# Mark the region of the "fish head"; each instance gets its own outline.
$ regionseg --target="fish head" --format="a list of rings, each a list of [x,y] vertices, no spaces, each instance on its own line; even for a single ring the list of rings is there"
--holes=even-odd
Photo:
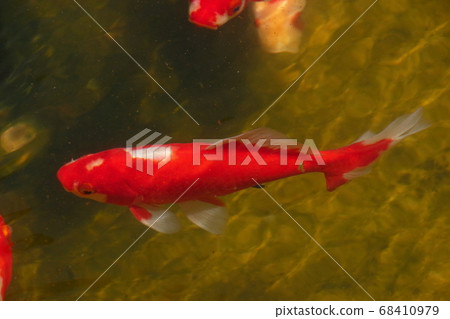
[[[87,155],[66,164],[59,169],[56,176],[66,191],[70,192],[79,197],[90,199],[100,202],[122,205],[129,205],[136,199],[136,194],[131,188],[127,186],[127,179],[126,156],[124,151],[120,149],[115,149],[107,151]]]
[[[190,0],[189,13],[189,21],[201,27],[204,27],[212,29],[216,29],[224,24],[234,17],[241,13],[246,6],[247,0]]]

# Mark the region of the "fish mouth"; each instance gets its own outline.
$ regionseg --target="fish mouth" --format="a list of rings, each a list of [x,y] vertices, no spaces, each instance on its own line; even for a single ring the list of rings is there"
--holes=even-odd
[[[209,28],[207,29],[213,30],[217,30],[218,28],[218,26],[216,25],[207,24],[203,24],[194,20],[193,21],[190,17],[189,19],[189,23],[190,22],[200,27]]]
[[[58,179],[61,185],[67,192],[73,192],[73,184],[72,185],[70,183],[65,176],[65,174],[66,166],[62,166],[58,171],[56,175],[57,175],[57,179]],[[72,186],[72,189],[71,189],[69,185],[71,185]]]

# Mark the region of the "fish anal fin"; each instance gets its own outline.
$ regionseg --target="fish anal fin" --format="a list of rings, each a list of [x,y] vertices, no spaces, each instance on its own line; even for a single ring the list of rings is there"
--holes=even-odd
[[[368,166],[355,168],[351,171],[346,172],[341,175],[337,175],[325,174],[326,179],[327,189],[328,191],[332,191],[338,187],[358,177],[363,176],[370,173],[371,169],[371,165]]]
[[[336,189],[338,187],[348,182],[347,178],[346,180],[342,175],[331,175],[325,174],[326,180],[327,191],[332,191]]]
[[[142,205],[134,205],[129,207],[130,210],[133,214],[140,222],[149,227],[159,232],[169,234],[177,232],[181,228],[177,216],[173,212],[156,207],[152,206]]]
[[[188,201],[179,203],[179,205],[186,215],[189,220],[198,226],[206,230],[211,233],[216,234],[220,234],[224,231],[228,219],[228,215],[227,211],[225,207],[216,205],[203,201],[197,200],[192,201]]]

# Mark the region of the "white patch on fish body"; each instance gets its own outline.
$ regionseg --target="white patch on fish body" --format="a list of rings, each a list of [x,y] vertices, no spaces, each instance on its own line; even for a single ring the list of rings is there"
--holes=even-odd
[[[198,10],[201,8],[201,0],[193,0],[190,2],[189,11],[189,15]]]
[[[129,149],[126,150],[131,156],[134,159],[142,159],[146,160],[159,161],[163,160],[168,157],[171,157],[172,153],[171,147],[170,146],[166,147],[162,146],[152,146],[150,147],[134,149],[129,150]]]
[[[102,166],[101,165],[104,163],[104,159],[103,158],[99,158],[97,159],[92,161],[86,165],[86,170],[89,171],[90,171],[96,167]]]
[[[229,21],[229,17],[227,13],[222,14],[224,15],[216,14],[216,18],[215,23],[217,26],[220,26],[224,24],[228,21]]]

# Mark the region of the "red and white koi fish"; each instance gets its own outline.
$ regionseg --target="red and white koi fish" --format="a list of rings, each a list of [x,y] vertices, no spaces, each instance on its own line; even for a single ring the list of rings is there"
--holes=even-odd
[[[3,219],[0,215],[0,300],[4,300],[5,294],[10,282],[12,274],[12,255],[10,237],[11,232],[10,227],[5,224]]]
[[[315,160],[297,145],[292,145],[292,139],[282,140],[286,136],[271,129],[261,128],[215,143],[196,142],[192,143],[157,145],[134,148],[118,148],[84,156],[61,167],[56,175],[66,190],[80,197],[92,199],[102,202],[128,206],[138,220],[160,232],[173,233],[179,229],[179,223],[175,214],[165,210],[159,205],[177,203],[192,222],[212,233],[218,234],[224,230],[227,220],[227,212],[224,204],[218,197],[278,179],[310,172],[321,172],[325,174],[327,187],[330,191],[351,180],[368,172],[368,166],[376,160],[381,154],[402,139],[427,127],[426,123],[421,120],[422,110],[420,109],[410,115],[400,117],[377,135],[368,132],[351,145],[332,150],[312,152],[315,158],[323,161]],[[153,167],[152,176],[142,171],[142,167]]]
[[[189,13],[189,20],[196,25],[212,29],[216,29],[224,24],[234,17],[238,15],[243,11],[247,4],[248,0],[190,0]]]
[[[269,1],[257,2],[253,3],[253,11],[260,41],[264,49],[271,53],[277,53],[284,52],[297,53],[299,49],[302,34],[303,24],[301,20],[301,15],[306,4],[306,0],[271,0]]]

